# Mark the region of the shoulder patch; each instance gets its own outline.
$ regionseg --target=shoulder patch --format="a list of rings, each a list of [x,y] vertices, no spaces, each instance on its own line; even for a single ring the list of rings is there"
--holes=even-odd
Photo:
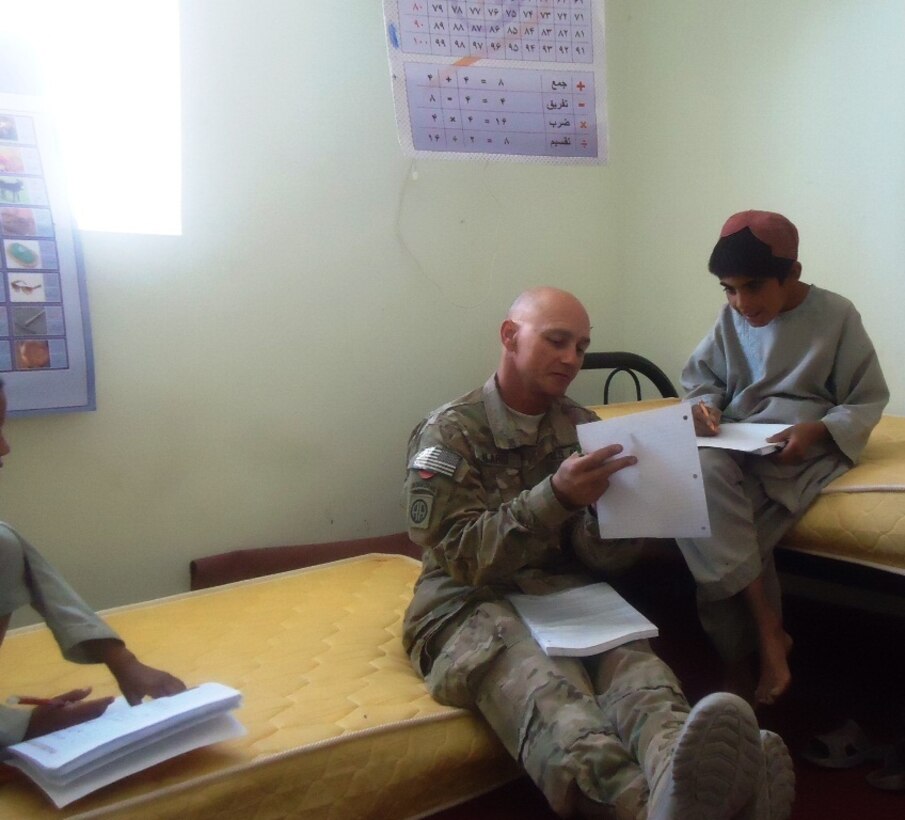
[[[448,449],[435,445],[424,449],[417,453],[409,466],[413,469],[441,474],[452,478],[462,461],[462,456]]]
[[[425,529],[429,526],[431,512],[433,504],[433,496],[428,494],[420,493],[412,493],[409,501],[408,520],[410,528]]]

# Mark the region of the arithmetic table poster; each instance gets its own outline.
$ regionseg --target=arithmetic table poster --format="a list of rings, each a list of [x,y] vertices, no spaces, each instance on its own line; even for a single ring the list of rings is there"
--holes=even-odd
[[[387,42],[400,143],[409,155],[420,157],[467,158],[553,163],[601,163],[606,161],[605,53],[602,0],[471,0],[465,3],[442,0],[383,0]]]
[[[93,361],[84,278],[64,186],[61,162],[48,115],[37,98],[0,93],[0,310],[0,376],[6,384],[5,391],[11,416],[95,409]]]

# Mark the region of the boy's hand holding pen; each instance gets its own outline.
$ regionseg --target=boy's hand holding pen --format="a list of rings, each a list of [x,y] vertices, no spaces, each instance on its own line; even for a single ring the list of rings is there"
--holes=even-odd
[[[12,695],[6,698],[6,705],[13,705],[30,706],[42,708],[62,708],[76,703],[83,702],[92,691],[91,686],[77,689],[52,697],[46,697],[26,695]],[[108,702],[112,702],[112,698],[101,698]]]
[[[100,716],[113,701],[113,697],[105,697],[88,700],[87,696],[91,693],[91,687],[79,688],[50,698],[26,695],[14,695],[7,698],[6,702],[11,705],[33,706],[24,737],[27,740],[88,721]]]
[[[719,411],[712,409],[702,400],[692,407],[692,411],[696,435],[703,436],[716,436],[719,432]]]

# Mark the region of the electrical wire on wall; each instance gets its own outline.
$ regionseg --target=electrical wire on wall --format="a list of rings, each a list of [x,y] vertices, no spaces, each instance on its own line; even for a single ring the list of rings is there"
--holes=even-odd
[[[394,233],[406,256],[410,258],[418,274],[430,283],[443,297],[452,306],[463,309],[472,309],[487,301],[496,272],[502,221],[502,204],[490,186],[490,162],[484,162],[481,171],[481,188],[492,203],[492,209],[494,216],[490,242],[492,250],[483,275],[478,297],[467,302],[460,301],[453,297],[448,289],[443,287],[441,276],[432,274],[429,268],[412,248],[405,236],[403,221],[404,206],[408,195],[412,190],[412,186],[420,180],[416,159],[412,158],[404,173],[399,186],[394,224]],[[461,214],[458,223],[464,225],[471,214]]]

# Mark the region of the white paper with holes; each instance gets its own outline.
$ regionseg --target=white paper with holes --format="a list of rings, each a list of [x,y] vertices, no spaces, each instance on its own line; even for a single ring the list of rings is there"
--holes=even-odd
[[[690,404],[684,402],[662,408],[579,425],[578,436],[583,453],[588,453],[611,444],[622,444],[624,455],[634,455],[638,460],[637,464],[619,471],[611,477],[609,487],[596,504],[601,537],[606,538],[641,537],[669,538],[682,537],[709,537],[710,525]]]

